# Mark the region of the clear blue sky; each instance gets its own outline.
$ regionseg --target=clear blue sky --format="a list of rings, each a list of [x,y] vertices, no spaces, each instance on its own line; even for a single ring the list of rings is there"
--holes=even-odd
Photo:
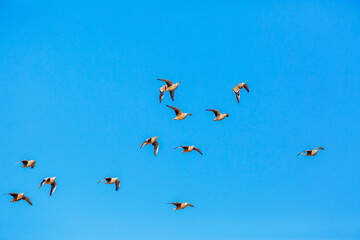
[[[10,204],[11,196],[0,196],[0,240],[125,239],[205,239],[360,239],[360,223],[360,111],[360,3],[356,1],[320,1],[180,1],[76,1],[0,1],[0,156],[1,160],[0,193],[23,192],[32,199],[33,207],[23,201]],[[158,89],[163,85],[156,78],[165,78],[182,82],[172,103],[167,92],[162,105],[158,101]],[[143,139],[159,135],[160,153],[154,158],[151,145],[139,150]],[[57,176],[58,187],[53,196],[49,197],[50,186],[38,187],[43,178]],[[118,176],[122,184],[116,193],[112,185],[96,184],[98,180],[108,176]],[[166,104],[172,105],[194,114],[183,121],[174,121],[174,112]],[[239,82],[247,82],[251,93],[242,91],[239,105],[231,89]],[[198,146],[205,154],[192,153],[184,154],[172,148],[185,144]],[[296,157],[300,151],[322,145],[326,150],[313,157]],[[205,112],[206,108],[216,108],[231,115],[222,122],[213,122],[213,113]],[[166,202],[185,201],[195,204],[195,208],[176,211]],[[23,159],[34,159],[38,162],[34,169],[22,169],[14,163]]]

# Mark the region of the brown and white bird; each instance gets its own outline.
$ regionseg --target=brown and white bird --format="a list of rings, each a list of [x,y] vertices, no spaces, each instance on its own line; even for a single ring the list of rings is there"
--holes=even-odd
[[[222,120],[226,117],[229,117],[229,114],[227,113],[221,114],[219,110],[213,109],[206,109],[206,111],[212,111],[215,115],[216,116],[214,120],[212,121],[218,121]]]
[[[144,141],[140,147],[140,150],[143,146],[151,144],[154,146],[154,155],[156,156],[158,152],[159,148],[159,143],[157,142],[157,138],[158,138],[156,135],[155,137],[149,138]]]
[[[165,91],[171,92],[170,93],[172,101],[174,101],[175,91],[181,82],[180,82],[173,84],[170,80],[164,79],[156,79],[162,81],[166,83],[167,84],[163,86],[159,89],[160,93],[159,99],[161,104],[164,94]]]
[[[167,105],[166,106],[174,110],[176,115],[176,117],[172,120],[181,120],[185,119],[188,115],[191,116],[193,115],[190,113],[182,113],[182,111],[178,108]]]
[[[55,181],[56,177],[50,177],[43,179],[43,180],[40,185],[39,188],[41,188],[44,184],[48,184],[51,185],[50,196],[52,196],[52,195],[56,189],[57,185],[57,183]]]
[[[35,164],[36,164],[35,160],[23,160],[16,163],[17,164],[21,162],[22,162],[23,166],[20,167],[22,168],[27,168],[29,167],[34,168]]]
[[[176,206],[173,210],[178,210],[183,209],[188,206],[190,207],[194,207],[192,204],[185,202],[186,203],[174,202],[172,203],[168,203],[171,204],[172,204]]]
[[[192,146],[187,146],[183,145],[185,146],[180,146],[173,149],[183,148],[183,151],[181,152],[186,153],[193,151],[194,150],[198,152],[202,155],[202,153],[199,148]]]
[[[239,104],[240,98],[240,90],[243,88],[245,88],[248,93],[249,91],[249,89],[246,83],[240,83],[238,84],[234,87],[232,91],[235,92],[237,101]]]
[[[103,184],[115,184],[115,188],[117,192],[120,186],[120,179],[119,181],[117,177],[113,178],[109,177],[107,177],[103,179],[98,182],[98,184],[103,181],[105,180],[107,181]]]
[[[304,154],[306,156],[315,156],[317,154],[318,150],[318,149],[325,150],[323,147],[318,147],[312,150],[306,150],[302,152],[297,155],[298,156],[302,154]]]
[[[26,201],[31,205],[32,205],[32,203],[28,197],[23,194],[25,193],[8,193],[3,195],[10,195],[14,198],[10,201],[12,202],[16,202],[21,200],[25,200]]]

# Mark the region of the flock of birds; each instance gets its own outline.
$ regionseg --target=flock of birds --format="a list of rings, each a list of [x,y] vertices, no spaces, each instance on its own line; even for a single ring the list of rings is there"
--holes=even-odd
[[[159,89],[160,93],[159,99],[161,104],[163,99],[165,92],[169,92],[171,97],[172,101],[174,101],[175,95],[175,91],[178,87],[181,82],[175,83],[173,84],[170,80],[164,79],[156,79],[167,83]],[[51,185],[50,196],[52,196],[57,186],[56,177],[48,177],[43,179],[39,187],[40,188],[45,184]],[[157,141],[157,136],[146,139],[141,145],[140,148],[146,145],[153,145],[154,149],[154,155],[156,156],[158,152],[159,148],[159,144]],[[31,206],[32,204],[30,199],[22,193],[8,193],[4,195],[10,195],[14,198],[10,202],[16,202],[22,200],[26,200]],[[115,184],[115,190],[117,191],[120,186],[120,180],[116,177],[108,177],[101,179],[98,183],[104,182],[106,184]],[[184,120],[188,116],[192,116],[192,113],[184,113],[178,108],[167,105],[170,108],[175,111],[176,116],[173,120]],[[246,83],[239,83],[232,90],[235,94],[237,102],[240,103],[240,91],[243,87],[249,93],[249,89]],[[212,121],[221,121],[230,115],[227,113],[222,113],[216,109],[206,109],[206,111],[212,111],[215,115],[215,119]],[[314,156],[317,154],[319,149],[324,150],[324,147],[318,147],[312,150],[305,150],[297,155]],[[175,149],[182,148],[184,153],[190,152],[194,150],[198,152],[202,155],[202,153],[200,149],[194,146],[187,146],[186,145],[173,148]],[[17,164],[21,162],[23,164],[22,168],[35,168],[36,160],[23,160],[16,163]],[[187,206],[192,207],[195,206],[191,204],[186,202],[183,203],[179,202],[172,202],[171,204],[175,205],[174,210],[178,210],[186,208]]]

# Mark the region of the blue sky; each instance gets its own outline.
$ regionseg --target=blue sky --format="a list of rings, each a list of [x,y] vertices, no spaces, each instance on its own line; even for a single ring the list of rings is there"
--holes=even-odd
[[[11,196],[0,197],[0,238],[5,240],[88,239],[359,239],[360,235],[360,142],[359,138],[360,70],[360,4],[355,1],[182,1],[38,1],[0,1],[0,156],[1,160],[0,193],[23,192],[33,200],[33,207],[23,201],[10,204]],[[158,89],[163,85],[156,78],[166,78],[181,83],[175,95],[174,103],[167,93],[162,104],[158,102]],[[139,150],[143,139],[159,135],[160,153],[154,158],[151,145]],[[38,187],[43,178],[57,176],[58,187],[53,196],[49,197],[50,186]],[[96,184],[98,180],[108,176],[119,177],[122,185],[116,193],[112,185]],[[242,90],[240,105],[231,89],[241,81],[249,84],[250,94]],[[313,157],[296,157],[300,151],[322,145],[326,150]],[[194,114],[183,121],[174,121],[174,112],[166,104]],[[195,208],[176,211],[166,202],[185,201],[195,204]],[[231,115],[223,121],[213,122],[214,114],[204,111],[208,108],[216,108]],[[204,152],[203,157],[195,152],[184,154],[174,146],[197,145]],[[13,163],[23,159],[34,159],[38,162],[34,169],[23,169]]]

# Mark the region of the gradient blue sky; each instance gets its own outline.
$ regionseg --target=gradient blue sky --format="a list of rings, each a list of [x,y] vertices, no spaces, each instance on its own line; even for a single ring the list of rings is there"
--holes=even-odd
[[[11,196],[0,196],[0,240],[122,239],[360,239],[360,130],[359,126],[360,82],[360,3],[356,1],[190,1],[79,1],[4,1],[0,2],[0,156],[1,160],[0,193],[23,192],[33,200],[33,207],[23,201],[10,204]],[[181,82],[173,102],[167,93],[162,104],[158,102],[158,88],[163,85],[156,78],[165,78]],[[144,138],[159,135],[160,151],[155,159],[151,145],[138,149]],[[120,191],[114,192],[114,186],[96,184],[100,178],[117,175],[121,181]],[[173,121],[174,113],[165,104],[170,104],[195,115],[183,121]],[[50,186],[38,187],[42,179],[57,175],[58,187],[53,196],[49,197]],[[183,154],[173,147],[192,143],[204,151],[203,157],[196,153]],[[231,91],[238,82],[248,82],[250,93],[242,92],[240,105]],[[213,114],[205,111],[208,107],[230,113],[230,117],[221,122],[213,122]],[[296,157],[300,151],[319,146],[327,148],[314,157]],[[182,211],[172,211],[171,201],[188,201],[196,206]],[[14,163],[23,159],[35,159],[38,165],[33,169],[22,169]]]

